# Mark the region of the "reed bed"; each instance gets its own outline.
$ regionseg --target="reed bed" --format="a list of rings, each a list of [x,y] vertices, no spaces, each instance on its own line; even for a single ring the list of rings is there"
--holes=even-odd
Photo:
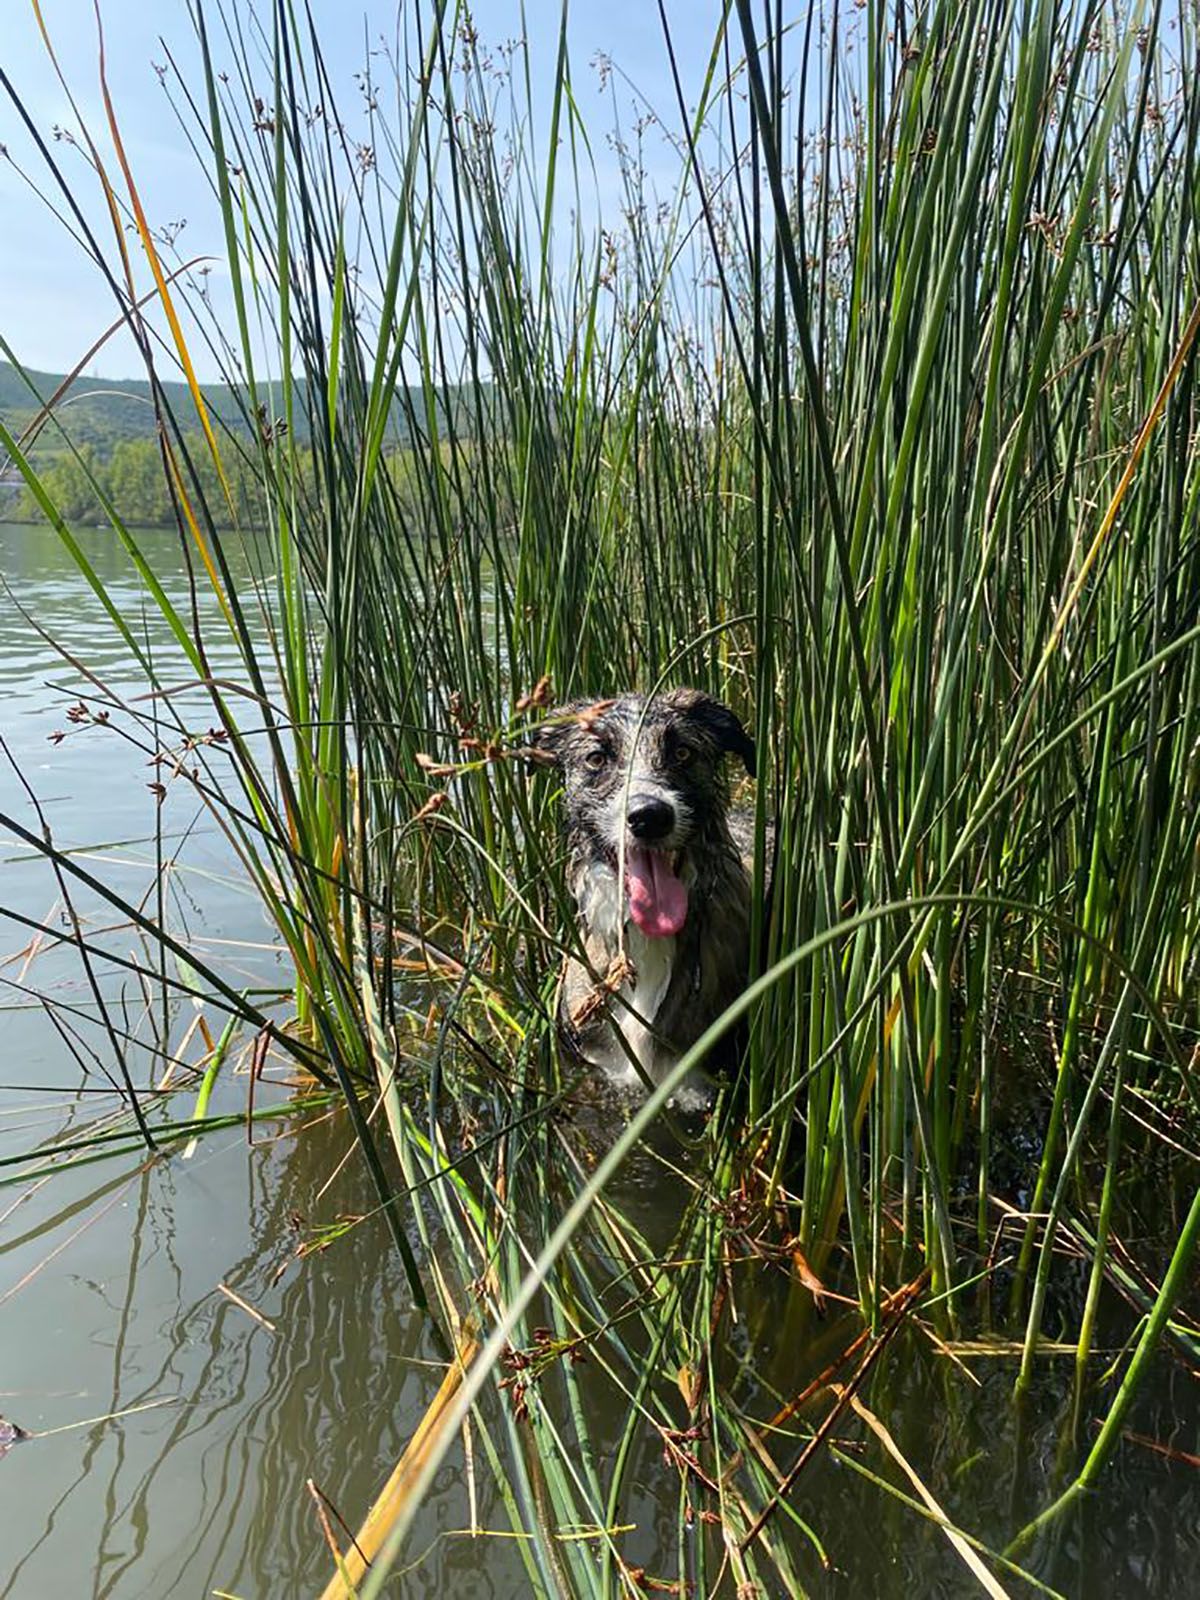
[[[232,1012],[342,1094],[411,1280],[461,1360],[414,1452],[369,1574],[342,1572],[328,1592],[380,1593],[438,1465],[467,1427],[504,1494],[534,1592],[617,1595],[646,1587],[618,1531],[634,1441],[661,1436],[678,1534],[662,1584],[800,1594],[822,1545],[787,1494],[808,1462],[893,1358],[917,1309],[942,1339],[993,1327],[1013,1338],[1016,1405],[1029,1390],[1067,1242],[1087,1264],[1073,1344],[1077,1398],[1059,1499],[1016,1542],[1022,1549],[1102,1475],[1163,1337],[1194,1357],[1197,1342],[1178,1310],[1200,1230],[1200,1194],[1184,1205],[1140,1295],[1127,1359],[1103,1374],[1092,1353],[1129,1179],[1166,1146],[1194,1162],[1200,613],[1194,361],[1200,302],[1198,40],[1191,12],[1038,0],[784,9],[735,0],[714,38],[707,77],[628,125],[609,62],[623,197],[616,216],[598,212],[594,129],[581,124],[564,7],[553,84],[534,89],[526,41],[489,49],[462,6],[409,7],[349,106],[327,73],[313,13],[201,0],[195,63],[170,62],[164,85],[222,214],[231,318],[152,234],[120,142],[119,105],[85,147],[119,231],[103,239],[75,220],[142,347],[148,374],[192,375],[199,340],[245,400],[245,438],[161,407],[161,450],[197,590],[213,593],[245,668],[239,683],[209,676],[204,635],[144,574],[211,705],[210,729],[172,723],[170,681],[152,713],[125,701],[106,710],[149,748],[179,753],[162,782],[196,788],[220,821],[289,953],[296,986],[286,1027],[217,989]],[[751,1024],[743,1068],[704,1130],[654,1143],[670,1083],[601,1142],[576,1071],[555,1051],[553,988],[572,925],[560,886],[554,782],[526,758],[530,729],[572,697],[685,680],[720,694],[744,714],[760,745],[757,980],[737,1009]],[[606,1201],[605,1186],[643,1139],[679,1172],[673,1238],[652,1242]],[[800,1377],[755,1410],[743,1382],[758,1319],[781,1316]],[[815,1304],[839,1287],[849,1299],[844,1348],[817,1384]],[[603,1441],[579,1383],[583,1355],[627,1419]],[[994,1586],[1016,1558],[977,1547],[917,1496]],[[68,213],[81,177],[42,138],[39,153]],[[3,431],[3,444],[38,495],[37,452]],[[650,145],[678,168],[668,193],[648,178]],[[773,894],[764,905],[766,817],[776,820]],[[214,492],[236,463],[248,510]],[[231,581],[233,546],[250,551],[254,583]],[[142,559],[114,504],[113,533]]]

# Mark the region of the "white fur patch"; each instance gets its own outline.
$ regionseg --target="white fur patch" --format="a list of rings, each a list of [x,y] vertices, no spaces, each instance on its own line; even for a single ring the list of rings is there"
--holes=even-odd
[[[615,948],[624,907],[624,897],[619,891],[615,872],[605,863],[593,862],[587,868],[577,894],[580,916],[586,934],[594,935]]]
[[[677,950],[676,937],[650,938],[626,914],[626,901],[614,871],[605,863],[590,864],[578,892],[578,904],[585,931],[615,951],[621,922],[625,923],[625,949],[636,974],[635,984],[624,983],[609,1005],[609,1017],[652,1082],[661,1082],[679,1057],[655,1039],[652,1029],[670,986]],[[642,1090],[645,1085],[617,1040],[589,1045],[588,1058],[618,1083],[633,1090]],[[711,1084],[703,1074],[692,1074],[671,1099],[684,1111],[698,1111],[711,1103]]]
[[[634,1053],[653,1081],[658,1082],[672,1064],[669,1053],[658,1044],[650,1030],[664,1001],[671,981],[676,942],[674,937],[648,938],[635,924],[626,923],[627,952],[636,974],[636,986],[623,985],[616,1000],[610,1005],[610,1014]],[[640,1021],[623,1008],[622,1000],[628,1001],[645,1021]]]

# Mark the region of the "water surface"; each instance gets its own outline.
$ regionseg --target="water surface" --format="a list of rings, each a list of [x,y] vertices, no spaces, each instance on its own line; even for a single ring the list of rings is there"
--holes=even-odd
[[[324,1250],[296,1260],[296,1246],[318,1226],[372,1209],[344,1118],[315,1116],[210,1134],[193,1153],[147,1163],[136,1153],[0,1188],[0,1412],[36,1435],[1,1459],[0,1597],[293,1596],[319,1592],[330,1570],[307,1481],[311,1479],[356,1523],[405,1445],[440,1382],[443,1353],[410,1299],[382,1222],[371,1217]],[[9,754],[0,771],[0,808],[32,828],[41,824],[14,766],[32,786],[55,840],[132,900],[152,889],[158,850],[180,853],[166,909],[172,931],[239,985],[282,986],[287,974],[220,834],[181,786],[159,807],[146,754],[114,730],[71,722],[69,707],[99,690],[32,629],[22,610],[104,686],[130,697],[143,689],[101,603],[49,530],[0,525],[0,569],[12,593],[0,599],[0,730]],[[1041,1362],[1026,1427],[1017,1427],[1010,1403],[1013,1362],[1003,1355],[952,1361],[915,1325],[864,1395],[948,1514],[997,1547],[1049,1496],[1070,1396],[1070,1360]],[[114,1059],[77,957],[8,918],[1,925],[0,1158],[19,1155],[112,1107]],[[980,1591],[941,1532],[851,1469],[850,1458],[912,1495],[912,1486],[849,1421],[797,1487],[794,1507],[822,1536],[826,1562],[791,1524],[780,1529],[813,1595],[967,1595]],[[1200,1595],[1200,1495],[1196,1470],[1129,1443],[1083,1517],[1035,1549],[1029,1564],[1046,1583],[1071,1596]],[[470,1537],[466,1467],[456,1450],[419,1519],[398,1594],[520,1597],[531,1587],[486,1469],[470,1484],[482,1537]],[[849,1338],[840,1322],[791,1315],[765,1267],[760,1300],[745,1302],[732,1390],[749,1415],[764,1417]],[[622,1511],[626,1559],[653,1574],[673,1572],[678,1480],[662,1463],[661,1441],[648,1432],[631,1469]],[[189,676],[111,533],[81,534],[105,595],[155,655]],[[1200,1423],[1194,1375],[1165,1357],[1131,1424],[1140,1433],[1195,1454]],[[45,861],[4,837],[0,906],[53,928],[63,925],[62,895]],[[627,1170],[617,1199],[641,1226],[666,1238],[681,1196],[658,1165],[641,1161]],[[621,1435],[625,1402],[601,1378],[584,1375],[585,1400],[598,1456]],[[107,947],[143,955],[138,934],[84,890],[75,909]],[[180,604],[189,594],[178,538],[166,532],[138,536]],[[103,992],[144,1035],[143,992],[131,973],[99,968]],[[245,1061],[218,1078],[215,1108],[246,1109]],[[1114,1350],[1129,1334],[1133,1317],[1116,1301],[1106,1306],[1103,1336]],[[156,1081],[163,1063],[134,1048],[127,1061],[140,1087]],[[1056,1290],[1065,1313],[1081,1293],[1085,1275],[1064,1272]],[[58,1028],[31,990],[50,991],[70,1027]],[[182,1036],[190,1002],[172,1006],[173,1039]],[[236,672],[235,655],[214,649],[213,670]],[[223,1284],[257,1310],[270,1329],[221,1291]],[[247,586],[256,565],[253,549],[240,557]]]

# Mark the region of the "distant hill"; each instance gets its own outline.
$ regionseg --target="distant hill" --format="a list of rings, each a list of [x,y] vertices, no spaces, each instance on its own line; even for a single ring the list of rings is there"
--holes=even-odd
[[[177,512],[161,461],[149,384],[144,380],[113,381],[82,376],[74,380],[54,409],[75,450],[65,448],[61,432],[51,423],[43,427],[29,455],[42,487],[60,514],[71,524],[102,525],[107,521],[105,502],[130,526],[170,526]],[[18,439],[64,382],[60,374],[29,372],[36,396],[14,366],[0,361],[0,416]],[[202,439],[192,396],[184,382],[163,384],[168,405],[191,444],[193,468],[202,478],[207,505],[220,511],[226,498]],[[425,420],[424,400],[419,391],[399,389],[394,398],[386,457],[396,464]],[[37,500],[0,447],[0,523],[35,521],[42,516]],[[247,419],[242,393],[228,385],[202,385],[202,391],[219,436],[223,428],[246,441],[254,424]],[[253,453],[228,448],[221,452],[240,515],[252,520],[259,483]],[[472,392],[457,386],[442,399],[440,429],[453,417],[459,436],[475,433],[478,413]],[[298,383],[294,401],[294,430],[302,472],[312,472],[311,432],[305,406],[305,387]],[[489,388],[483,398],[485,407],[492,406],[495,391]]]
[[[92,445],[100,462],[109,460],[115,447],[123,442],[155,439],[155,417],[148,383],[145,379],[111,380],[79,375],[55,409],[76,446]],[[38,413],[39,405],[18,369],[0,360],[0,416],[18,437]],[[224,384],[202,384],[201,391],[213,417],[237,435],[248,437],[244,392]],[[191,393],[184,381],[162,383],[169,406],[187,432],[198,427]],[[461,430],[473,433],[473,409],[465,404],[465,391],[451,388],[444,402],[444,416],[452,413]],[[399,390],[393,405],[393,443],[404,444],[410,441],[408,394]],[[299,444],[308,443],[310,435],[303,384],[298,384],[294,409],[295,434]],[[30,370],[28,374],[42,400],[48,400],[63,382],[63,375]],[[41,448],[54,451],[58,433],[51,425],[41,433]],[[423,416],[423,407],[411,391],[416,415]]]
[[[145,379],[111,380],[79,375],[58,405],[57,412],[76,445],[92,445],[101,459],[107,459],[118,443],[155,438],[155,420],[148,383]],[[12,364],[0,361],[0,414],[9,428],[19,435],[41,409],[24,378]],[[202,393],[214,417],[245,437],[247,431],[236,390],[223,385],[202,385]],[[171,408],[189,430],[195,423],[195,413],[189,389],[183,381],[162,384]],[[48,400],[63,382],[63,375],[29,370],[28,375],[42,400]],[[44,447],[54,448],[56,430],[49,428],[40,438]],[[297,434],[303,434],[297,419]]]

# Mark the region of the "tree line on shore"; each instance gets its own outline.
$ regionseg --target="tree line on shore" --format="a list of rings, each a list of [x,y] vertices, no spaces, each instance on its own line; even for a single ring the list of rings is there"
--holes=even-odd
[[[175,524],[176,512],[171,484],[156,439],[135,439],[120,442],[107,454],[88,442],[73,450],[64,449],[34,457],[34,468],[46,495],[68,524],[106,525],[111,513],[130,526],[169,526]],[[213,458],[199,434],[185,441],[197,484],[215,524],[227,523],[231,517]],[[239,518],[250,512],[260,497],[257,464],[240,449],[222,451],[222,465]],[[26,484],[0,501],[0,521],[31,522],[43,520],[37,498]],[[311,448],[298,447],[302,479],[311,473]]]

